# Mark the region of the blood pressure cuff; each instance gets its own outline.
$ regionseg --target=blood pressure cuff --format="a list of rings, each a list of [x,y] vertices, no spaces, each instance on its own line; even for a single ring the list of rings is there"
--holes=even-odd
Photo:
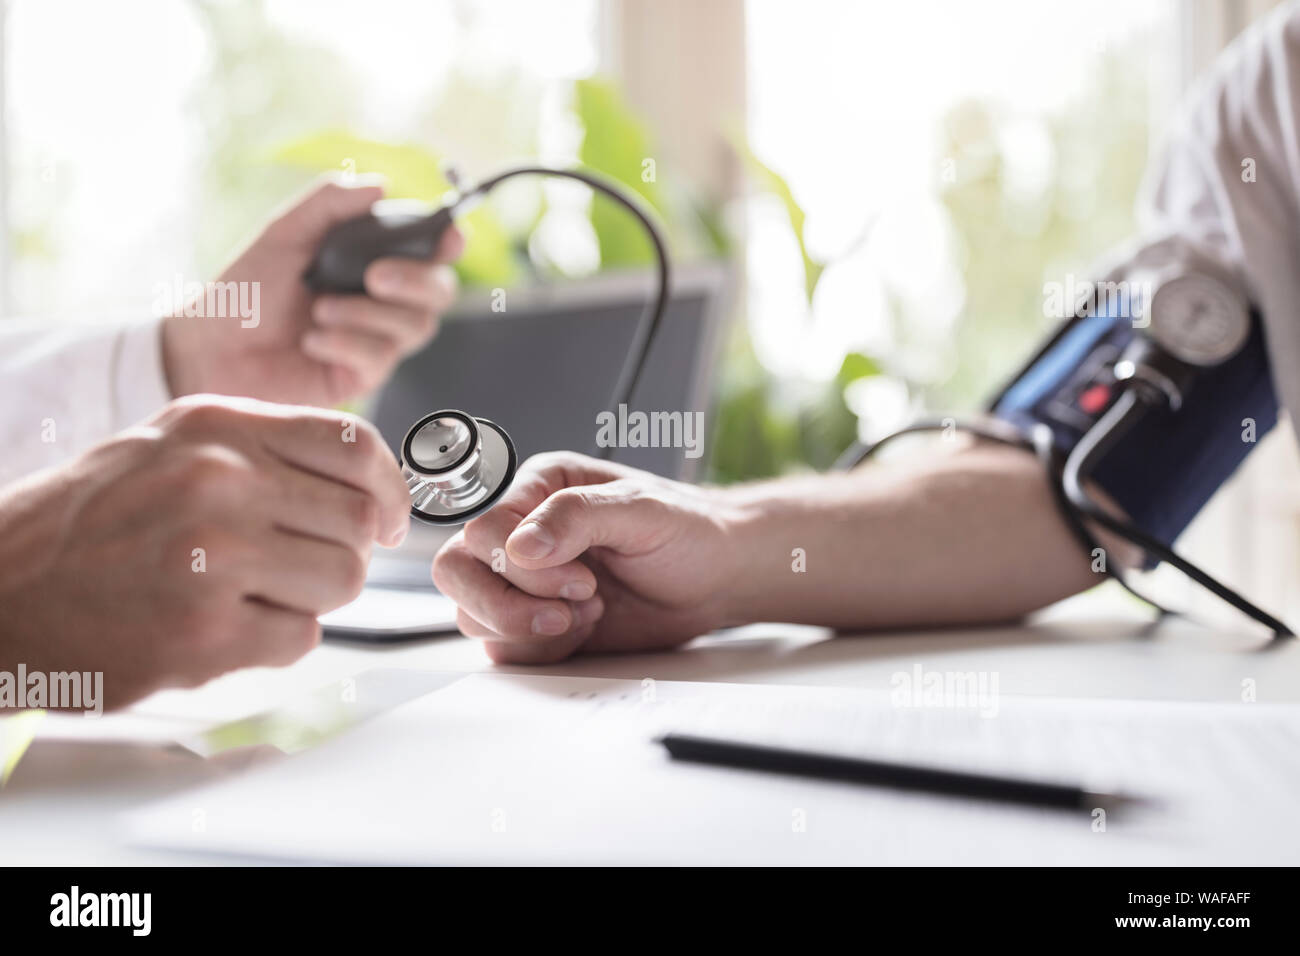
[[[1136,525],[1166,543],[1172,543],[1277,421],[1279,404],[1272,380],[1259,315],[1253,315],[1251,336],[1241,351],[1222,365],[1201,371],[1186,393],[1180,411],[1150,411],[1100,462],[1091,479],[1120,505]],[[1131,320],[1100,313],[1076,319],[1054,338],[992,405],[993,414],[1027,431],[1038,422],[1050,426],[1058,449],[1067,454],[1111,403],[1117,392],[1112,366],[1135,335]]]

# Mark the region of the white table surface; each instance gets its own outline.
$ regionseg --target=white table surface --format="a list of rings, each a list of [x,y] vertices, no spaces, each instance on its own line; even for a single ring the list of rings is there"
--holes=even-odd
[[[1213,629],[1175,618],[1154,627],[1134,612],[1096,612],[1096,607],[1071,601],[1026,625],[837,637],[819,629],[761,625],[702,639],[672,653],[579,657],[553,667],[517,669],[529,673],[620,678],[890,688],[890,675],[920,666],[927,670],[996,672],[1001,694],[1207,701],[1242,701],[1243,682],[1250,681],[1259,702],[1300,702],[1300,642],[1272,643],[1255,634]],[[271,708],[326,684],[374,667],[469,672],[492,668],[477,643],[455,635],[385,647],[327,643],[287,669],[236,672],[195,691],[161,693],[123,713],[89,721],[77,716],[45,716],[36,737],[0,795],[0,862],[7,864],[63,864],[208,863],[212,860],[136,849],[122,844],[114,834],[119,813],[275,756],[233,751],[205,761],[167,744],[203,728]]]

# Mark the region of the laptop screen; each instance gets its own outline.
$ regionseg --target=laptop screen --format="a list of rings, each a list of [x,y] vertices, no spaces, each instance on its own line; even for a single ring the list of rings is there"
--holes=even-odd
[[[510,433],[522,461],[534,453],[551,450],[596,451],[599,412],[611,409],[612,394],[653,287],[650,275],[635,274],[605,277],[517,294],[497,292],[496,312],[489,297],[463,304],[445,317],[432,344],[403,363],[380,395],[373,418],[395,453],[411,423],[431,411],[452,407],[496,422]],[[695,414],[698,422],[707,420],[724,276],[720,268],[695,269],[674,284],[674,291],[631,403],[630,411]],[[698,474],[703,459],[681,447],[615,447],[612,459],[671,478],[691,478]],[[707,428],[695,445],[706,453],[711,435]]]

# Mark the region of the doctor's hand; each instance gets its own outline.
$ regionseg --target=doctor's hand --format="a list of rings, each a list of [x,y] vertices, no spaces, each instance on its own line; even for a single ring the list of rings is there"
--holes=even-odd
[[[82,671],[103,672],[106,705],[118,707],[164,687],[195,686],[236,667],[288,664],[319,641],[317,615],[351,601],[362,587],[372,542],[393,546],[409,528],[409,498],[395,460],[372,425],[344,413],[234,399],[196,397],[172,402],[146,424],[129,429],[69,462],[0,489],[0,670]]]
[[[439,315],[451,304],[456,293],[455,277],[448,263],[460,256],[465,240],[454,226],[446,232],[432,261],[391,258],[374,261],[364,276],[368,295],[313,294],[302,278],[329,228],[367,211],[383,192],[378,186],[347,187],[327,180],[270,223],[239,258],[207,289],[201,315],[193,315],[198,299],[171,303],[171,313],[162,323],[162,354],[172,396],[200,393],[232,394],[285,403],[332,406],[379,387],[401,359],[423,346],[435,332]]]
[[[580,651],[633,651],[672,647],[732,622],[724,600],[738,570],[726,498],[717,490],[695,487],[573,453],[550,453],[531,458],[520,470],[511,489],[491,511],[469,523],[443,547],[433,562],[433,580],[459,607],[458,624],[465,635],[483,640],[488,654],[497,663],[550,663]]]

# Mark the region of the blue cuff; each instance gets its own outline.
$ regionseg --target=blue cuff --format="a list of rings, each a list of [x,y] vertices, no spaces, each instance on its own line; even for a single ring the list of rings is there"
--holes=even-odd
[[[1254,315],[1251,335],[1243,349],[1225,364],[1203,371],[1187,391],[1180,411],[1156,410],[1138,422],[1101,462],[1092,478],[1120,505],[1135,524],[1161,540],[1172,543],[1269,430],[1277,424],[1279,405],[1269,368],[1262,325]],[[1096,315],[1081,319],[1049,346],[994,403],[994,414],[1024,429],[1043,421],[1052,428],[1057,447],[1068,454],[1100,412],[1088,411],[1084,393],[1092,382],[1109,380],[1109,366],[1135,334],[1128,319]]]

